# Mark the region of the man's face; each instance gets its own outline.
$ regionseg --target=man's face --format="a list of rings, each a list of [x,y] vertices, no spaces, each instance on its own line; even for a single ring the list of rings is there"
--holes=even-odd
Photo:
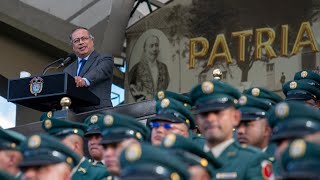
[[[0,169],[6,171],[10,170],[7,168],[9,168],[10,160],[10,156],[8,151],[6,150],[0,150]]]
[[[79,29],[74,32],[73,32],[71,36],[72,40],[72,44],[73,50],[78,57],[83,58],[84,58],[92,53],[94,49],[94,47],[93,38],[92,40],[88,31],[84,29]]]
[[[134,143],[138,143],[138,141],[137,140],[133,138],[128,138],[130,139],[127,139],[117,143],[114,143],[103,145],[104,150],[103,153],[103,158],[105,166],[112,175],[119,176],[120,174],[120,165],[119,160],[122,150],[128,146],[130,144]]]
[[[201,113],[196,116],[197,121],[200,131],[208,142],[210,143],[208,144],[218,144],[227,140],[231,139],[233,135],[233,128],[238,125],[238,124],[240,120],[240,116],[239,111],[235,109],[232,107],[219,111],[217,111],[205,113]]]
[[[145,48],[145,54],[148,60],[152,60],[156,59],[159,53],[159,42],[158,38],[157,38],[153,36],[150,37],[146,39]]]
[[[237,136],[238,142],[242,144],[246,144],[250,145],[255,146],[261,149],[265,148],[266,147],[262,147],[267,144],[266,139],[268,142],[268,138],[266,138],[270,135],[270,131],[272,130],[268,130],[268,128],[267,123],[265,119],[261,119],[259,120],[245,121],[241,121],[237,129]]]
[[[97,134],[95,134],[88,137],[88,148],[90,156],[95,160],[100,161],[103,159],[103,147],[104,146],[100,145],[101,138],[102,139],[101,135]]]
[[[56,179],[63,180],[69,180],[71,179],[70,174],[70,169],[68,165],[64,163],[58,163],[60,164],[46,165],[48,166],[30,167],[28,168],[24,171],[23,180],[58,180]]]

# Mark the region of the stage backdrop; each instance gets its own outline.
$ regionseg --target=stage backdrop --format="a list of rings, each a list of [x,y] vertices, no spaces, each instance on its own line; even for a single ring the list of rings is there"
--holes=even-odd
[[[126,91],[126,102],[134,102],[153,98],[158,90],[169,90],[182,93],[189,92],[193,86],[206,80],[212,80],[212,70],[218,68],[223,72],[223,81],[230,83],[241,90],[254,86],[264,87],[277,92],[281,95],[282,84],[287,81],[292,80],[295,72],[305,69],[319,70],[320,16],[319,17],[320,2],[312,0],[271,0],[262,2],[254,0],[175,0],[175,1],[153,13],[127,29],[127,69],[125,85]]]

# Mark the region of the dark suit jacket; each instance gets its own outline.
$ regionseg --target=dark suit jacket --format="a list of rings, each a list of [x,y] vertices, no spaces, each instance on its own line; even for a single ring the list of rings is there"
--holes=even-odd
[[[105,107],[112,107],[111,98],[111,91],[113,72],[113,56],[101,55],[97,51],[93,51],[89,57],[82,70],[79,75],[83,78],[88,78],[86,79],[90,81],[90,85],[88,89],[98,97],[100,98],[100,104],[101,105],[97,106],[82,108],[78,108],[74,110],[77,112],[81,112],[88,111]],[[77,72],[78,64],[78,60],[76,60],[63,70],[72,76],[75,77]]]

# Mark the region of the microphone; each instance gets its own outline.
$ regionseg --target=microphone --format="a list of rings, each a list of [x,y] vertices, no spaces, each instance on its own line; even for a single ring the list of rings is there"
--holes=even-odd
[[[61,67],[65,66],[65,64],[70,63],[72,60],[76,59],[76,55],[73,53],[71,53],[71,55],[70,53],[66,59],[62,58],[59,59],[45,66],[45,67],[42,74],[43,76],[49,69],[53,69],[51,68],[57,69]],[[61,62],[59,66],[55,67],[50,67],[53,65],[59,62],[60,62]]]
[[[76,59],[78,57],[74,54],[76,53],[73,53],[69,54],[67,58],[63,60],[63,61],[59,66],[59,68],[62,67]]]

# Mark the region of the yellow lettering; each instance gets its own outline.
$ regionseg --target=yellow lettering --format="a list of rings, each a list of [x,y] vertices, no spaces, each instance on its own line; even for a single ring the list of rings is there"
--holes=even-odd
[[[272,47],[273,46],[271,46],[275,39],[275,31],[271,28],[258,28],[260,29],[256,29],[256,39],[255,52],[255,56],[256,60],[260,60],[262,56],[262,49],[263,47],[266,51],[267,56],[271,59],[272,58],[276,57],[276,54]],[[263,33],[267,33],[268,37],[268,40],[264,42],[262,42],[262,37]]]
[[[232,60],[230,52],[228,47],[227,44],[225,37],[223,34],[218,34],[214,43],[214,45],[211,52],[207,66],[213,66],[216,58],[224,58],[228,64],[232,63]],[[219,48],[220,46],[222,50],[222,52],[220,53],[217,52]]]
[[[300,27],[298,34],[293,47],[291,55],[294,55],[298,53],[301,47],[303,47],[310,46],[313,52],[318,52],[319,50],[317,45],[316,42],[313,31],[312,30],[311,26],[309,22],[303,22]]]
[[[195,58],[197,57],[201,57],[205,56],[208,51],[209,47],[209,43],[207,39],[202,37],[196,37],[198,38],[194,38],[190,39],[190,43],[189,60],[189,69],[193,69],[195,66]],[[202,47],[200,51],[197,51],[197,44],[202,46],[200,47]]]
[[[253,31],[251,30],[248,30],[244,31],[232,32],[232,37],[239,37],[239,44],[238,51],[239,57],[239,61],[245,61],[245,41],[247,36],[251,36],[253,33]]]

